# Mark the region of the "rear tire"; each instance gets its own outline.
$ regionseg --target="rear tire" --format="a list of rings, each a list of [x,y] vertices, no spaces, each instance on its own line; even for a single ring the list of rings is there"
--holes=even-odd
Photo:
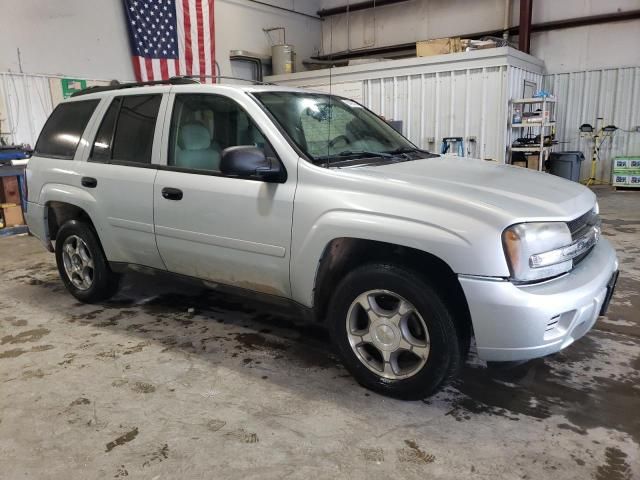
[[[367,264],[350,272],[337,286],[329,307],[327,321],[333,341],[345,366],[360,384],[367,388],[387,396],[410,400],[422,399],[434,393],[457,375],[463,363],[463,351],[451,313],[436,291],[418,274],[407,268],[389,264]]]
[[[56,260],[59,273],[68,291],[79,300],[86,303],[92,303],[105,300],[113,296],[117,292],[121,276],[111,271],[97,236],[92,227],[86,223],[78,220],[70,220],[62,225],[56,236],[55,247]]]

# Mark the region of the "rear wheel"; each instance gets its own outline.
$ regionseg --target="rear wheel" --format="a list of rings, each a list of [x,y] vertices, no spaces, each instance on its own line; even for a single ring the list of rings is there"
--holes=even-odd
[[[337,287],[329,309],[329,324],[333,340],[346,367],[363,386],[383,394],[404,399],[421,399],[433,393],[456,375],[462,363],[461,347],[451,314],[436,292],[421,276],[403,267],[385,264],[370,264],[358,268],[347,275]]]
[[[59,230],[56,236],[56,261],[60,275],[68,291],[78,299],[84,302],[91,303],[107,299],[114,295],[118,289],[120,276],[110,270],[96,234],[88,224],[77,220],[72,220],[65,223]]]

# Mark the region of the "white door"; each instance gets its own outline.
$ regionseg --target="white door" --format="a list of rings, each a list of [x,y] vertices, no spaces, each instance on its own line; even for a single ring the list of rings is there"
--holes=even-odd
[[[222,151],[229,146],[250,145],[261,147],[273,161],[280,161],[270,143],[245,110],[234,99],[221,95],[194,93],[177,93],[174,100],[167,143],[167,166],[157,172],[154,195],[156,240],[160,253],[169,271],[237,287],[285,297],[290,294],[289,267],[292,215],[295,189],[295,175],[290,175],[285,183],[267,183],[263,181],[226,177],[219,172],[219,165]]]
[[[161,94],[114,96],[98,126],[92,146],[88,149],[87,160],[79,165],[81,187],[94,197],[98,217],[95,221],[99,236],[111,251],[106,252],[109,261],[141,265],[165,270],[155,242],[153,219],[153,191],[157,168],[152,164],[154,136],[162,98]]]

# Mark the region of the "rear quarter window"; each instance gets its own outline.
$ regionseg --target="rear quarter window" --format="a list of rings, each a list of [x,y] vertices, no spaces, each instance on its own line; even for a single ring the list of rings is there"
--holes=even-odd
[[[74,158],[77,147],[89,120],[100,100],[86,100],[59,104],[51,114],[44,126],[36,144],[34,155],[39,156],[70,160]]]
[[[157,94],[149,95],[132,95],[115,97],[105,114],[96,135],[89,160],[93,162],[134,164],[150,164],[156,123],[162,96]]]
[[[150,164],[156,121],[161,101],[162,95],[132,95],[123,97],[115,129],[112,148],[112,161],[146,164]]]

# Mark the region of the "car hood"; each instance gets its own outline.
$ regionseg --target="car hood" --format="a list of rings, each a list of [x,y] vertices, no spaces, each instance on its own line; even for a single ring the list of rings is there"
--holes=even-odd
[[[566,180],[560,177],[525,168],[498,164],[493,162],[475,159],[442,156],[376,166],[364,166],[351,169],[352,174],[361,177],[366,177],[370,180],[378,179],[376,188],[382,188],[387,195],[403,197],[411,190],[427,201],[435,197],[447,197],[450,201],[468,205],[473,204],[486,210],[487,207],[511,221],[538,220],[570,220],[588,211],[595,204],[595,195],[587,188],[578,183]]]

